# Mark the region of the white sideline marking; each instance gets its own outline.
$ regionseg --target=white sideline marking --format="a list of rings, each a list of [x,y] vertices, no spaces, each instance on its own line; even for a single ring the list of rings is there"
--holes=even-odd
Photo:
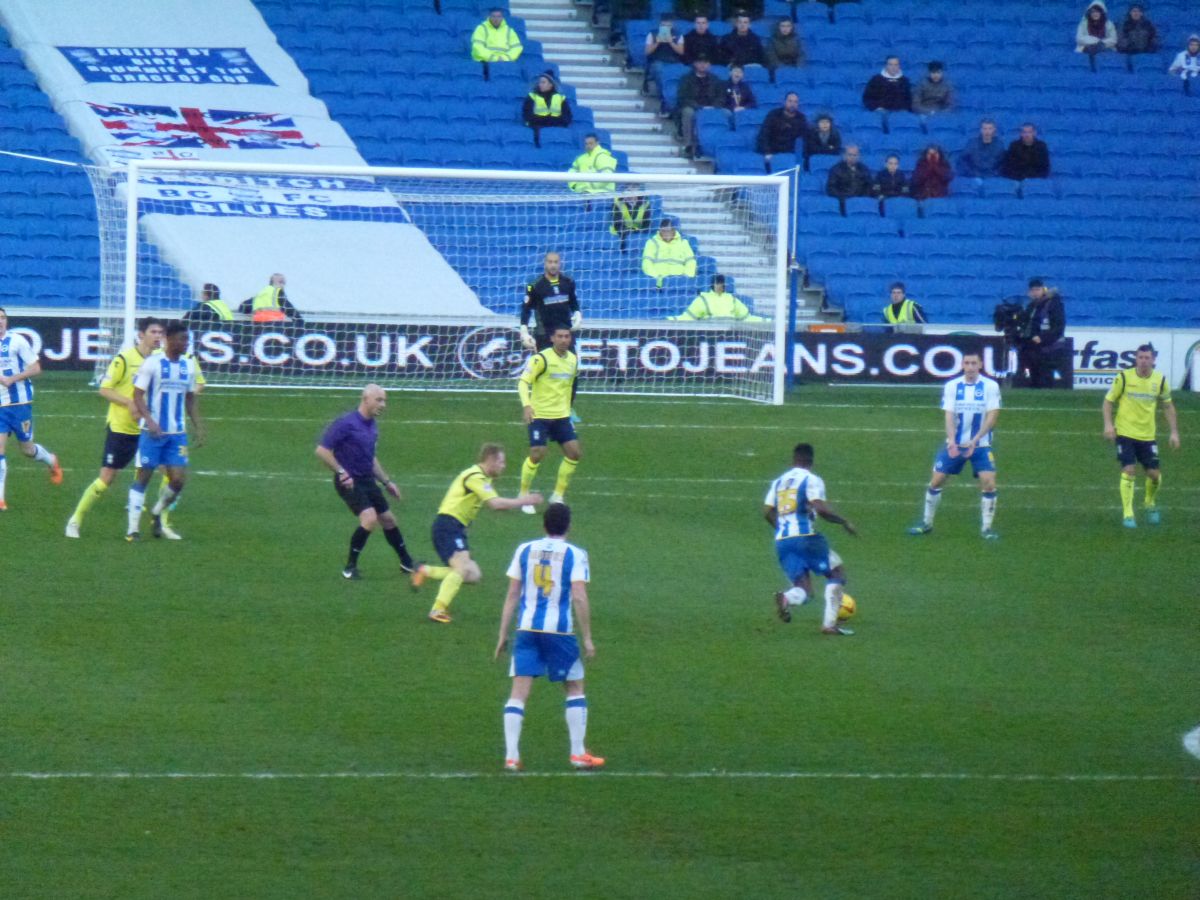
[[[266,772],[16,772],[0,773],[0,778],[12,780],[360,780],[470,780],[524,778],[576,778],[589,775],[607,778],[677,780],[725,779],[736,780],[848,780],[871,781],[950,781],[1076,783],[1143,782],[1200,782],[1200,775],[1193,776],[1149,774],[1029,774],[926,772],[824,772],[794,771],[772,772],[714,770],[686,772],[605,770],[601,772],[552,771],[514,774],[501,771],[472,772],[468,771],[428,772],[410,771]]]
[[[1183,740],[1183,744],[1186,751],[1193,756],[1200,760],[1200,726],[1185,734]]]

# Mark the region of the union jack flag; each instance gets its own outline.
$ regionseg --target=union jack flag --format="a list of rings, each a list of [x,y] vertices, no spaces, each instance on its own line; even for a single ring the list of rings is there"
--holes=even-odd
[[[206,110],[190,107],[179,108],[130,104],[112,105],[88,103],[109,132],[121,145],[169,148],[209,148],[258,150],[273,149],[311,149],[320,145],[305,141],[303,133],[297,128],[292,118],[279,114],[224,110]]]

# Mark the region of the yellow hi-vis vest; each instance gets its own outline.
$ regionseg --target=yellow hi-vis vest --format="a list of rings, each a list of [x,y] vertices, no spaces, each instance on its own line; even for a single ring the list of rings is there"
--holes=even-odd
[[[542,95],[536,92],[532,92],[528,95],[533,103],[533,115],[537,117],[561,117],[563,104],[565,97],[559,93],[552,94],[549,106]]]
[[[887,304],[883,309],[885,321],[889,324],[911,324],[916,323],[915,310],[915,306],[914,302],[906,297],[902,303],[898,317],[893,311],[893,304]]]
[[[275,309],[282,310],[282,305],[279,301],[279,295],[283,289],[269,285],[257,293],[254,297],[252,303],[252,312],[257,312],[264,309]]]
[[[594,173],[610,173],[616,171],[617,165],[615,158],[609,151],[598,144],[592,151],[581,154],[575,159],[569,171],[583,174]],[[598,193],[615,191],[615,183],[603,182],[569,182],[568,186],[570,190],[580,193]]]
[[[710,319],[729,319],[758,322],[765,321],[763,317],[752,315],[745,303],[729,292],[704,291],[700,293],[684,312],[678,316],[668,317],[672,321],[688,321]]]
[[[234,316],[231,310],[223,300],[218,298],[202,301],[201,306],[207,308],[221,320],[226,321],[232,321]]]
[[[664,240],[657,234],[647,240],[644,246],[642,257],[642,272],[648,276],[656,279],[657,285],[661,288],[664,278],[671,276],[696,277],[696,260],[690,243],[677,233],[675,238],[669,242]]]
[[[494,28],[486,18],[474,31],[472,37],[472,59],[482,62],[503,61],[516,61],[524,50],[519,35],[503,20],[499,28]]]
[[[620,214],[621,222],[621,231],[629,232],[645,230],[647,218],[649,214],[649,204],[644,201],[636,201],[630,205],[619,198],[614,201],[614,209]],[[620,233],[615,222],[610,228],[610,232],[615,235]]]

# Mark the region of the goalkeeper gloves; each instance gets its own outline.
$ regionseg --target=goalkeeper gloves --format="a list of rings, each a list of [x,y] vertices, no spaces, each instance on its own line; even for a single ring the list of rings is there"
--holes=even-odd
[[[575,311],[571,317],[571,327],[575,330],[579,329],[583,320],[582,313],[579,311]]]
[[[532,350],[536,349],[536,343],[530,333],[527,325],[522,324],[519,329],[520,339],[523,347],[528,350]]]

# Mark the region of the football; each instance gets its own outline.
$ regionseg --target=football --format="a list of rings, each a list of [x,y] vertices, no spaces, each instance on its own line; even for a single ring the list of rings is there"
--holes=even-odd
[[[841,604],[838,613],[838,621],[845,621],[854,616],[856,612],[856,602],[853,597],[847,593],[843,593]]]

